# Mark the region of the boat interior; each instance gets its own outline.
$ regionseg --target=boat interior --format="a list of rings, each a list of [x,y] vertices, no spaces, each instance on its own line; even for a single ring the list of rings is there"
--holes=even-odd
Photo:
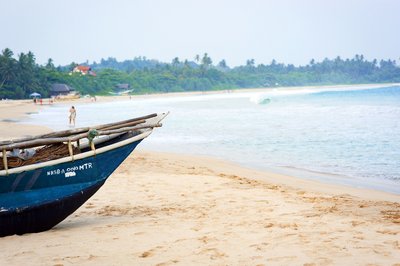
[[[141,117],[109,124],[101,125],[90,128],[79,128],[70,130],[55,132],[49,134],[33,137],[15,140],[0,142],[0,170],[6,170],[19,167],[58,159],[83,153],[110,145],[136,136],[146,131],[151,130],[162,125],[158,122],[162,119],[156,119],[158,114],[152,114],[147,116]]]

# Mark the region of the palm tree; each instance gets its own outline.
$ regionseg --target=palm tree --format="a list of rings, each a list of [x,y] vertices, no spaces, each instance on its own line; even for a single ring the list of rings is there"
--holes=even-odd
[[[46,69],[54,70],[55,69],[54,62],[52,58],[49,58],[47,62],[45,68],[46,66]]]
[[[8,81],[12,80],[15,76],[16,61],[13,57],[12,59],[13,53],[9,48],[7,48],[3,50],[1,55],[0,56],[0,79],[1,83],[0,84],[0,88]]]
[[[200,56],[197,54],[194,59],[197,63],[200,61]]]
[[[206,68],[212,64],[212,60],[211,59],[208,55],[209,54],[205,53],[201,61],[202,61],[202,66],[204,66]]]
[[[28,54],[24,54],[24,53],[19,54],[18,63],[18,83],[21,88],[28,93],[33,92],[32,90],[36,87],[37,87],[37,77],[35,74],[35,58],[32,52],[28,52]]]
[[[218,66],[224,69],[228,67],[227,66],[225,59],[221,60],[218,64]]]
[[[186,59],[185,58],[184,65],[185,67],[189,67],[190,65],[189,66],[189,61]]]
[[[254,59],[250,59],[246,61],[246,66],[249,67],[254,67],[255,63],[255,60]]]
[[[13,52],[10,50],[12,49],[6,48],[2,51],[2,56],[7,58],[11,59],[13,55]]]
[[[36,59],[34,55],[30,50],[27,55],[28,63],[30,67],[34,67],[35,65],[35,61]]]
[[[175,67],[177,67],[180,63],[179,59],[180,58],[176,57],[172,60],[172,65]]]

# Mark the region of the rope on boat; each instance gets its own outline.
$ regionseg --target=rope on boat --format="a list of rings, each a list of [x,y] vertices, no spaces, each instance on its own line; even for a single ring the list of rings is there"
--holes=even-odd
[[[0,145],[0,149],[5,149],[9,151],[18,148],[27,148],[53,144],[71,141],[76,141],[83,138],[87,138],[90,132],[85,132],[87,133],[83,133],[75,135],[71,135],[67,137],[51,138],[36,139],[23,142],[13,143],[5,145]],[[95,130],[92,134],[98,133],[98,135],[109,135],[118,133],[122,133],[130,131],[134,131],[142,129],[152,129],[155,127],[160,127],[163,125],[160,123],[156,123],[154,124],[150,124],[138,125],[130,127],[124,127],[116,129],[108,130]]]
[[[0,160],[0,170],[5,170],[8,175],[8,169],[48,161],[54,160],[69,156],[74,160],[74,154],[80,153],[80,139],[84,138],[88,138],[90,147],[96,157],[96,149],[93,141],[96,136],[103,135],[108,135],[144,130],[152,129],[155,127],[160,127],[163,125],[159,121],[153,124],[147,124],[145,119],[157,116],[157,114],[152,114],[152,115],[110,124],[102,125],[91,129],[83,128],[72,131],[66,131],[51,133],[46,135],[38,136],[40,139],[30,138],[22,139],[15,141],[17,142],[11,141],[0,142],[0,150],[2,150],[3,161]],[[26,160],[17,157],[7,157],[7,151],[11,151],[15,149],[26,149],[32,147],[41,147],[39,148],[35,148],[35,155]],[[72,141],[77,141],[77,148],[72,145]],[[86,131],[86,133],[80,133]]]
[[[79,128],[71,130],[59,131],[37,136],[18,139],[4,141],[0,141],[0,146],[4,146],[24,142],[40,139],[49,138],[64,137],[73,135],[89,131],[92,128],[86,127],[82,128]],[[145,120],[151,118],[158,116],[154,113],[149,115],[148,115],[127,120],[106,124],[95,126],[94,128],[101,130],[109,129],[113,129],[122,127],[126,127],[128,125],[132,126],[141,124],[147,121]]]
[[[26,160],[24,160],[18,157],[6,157],[3,149],[3,161],[0,165],[0,170],[7,170],[10,168],[14,168],[22,166],[27,165],[53,160],[65,157],[71,154],[68,145],[68,144],[58,143],[44,146],[40,148],[36,149],[36,152],[34,156]],[[80,150],[72,145],[71,144],[71,149],[73,154],[79,154]]]
[[[88,138],[91,149],[94,153],[94,156],[96,156],[96,151],[94,143],[94,141],[93,141],[95,137],[99,135],[99,132],[95,129],[90,129],[88,133],[88,137],[86,138]]]
[[[89,129],[88,136],[89,137],[87,137],[89,141],[89,143],[92,143],[93,139],[100,134],[98,132],[96,129],[91,129],[90,131]]]

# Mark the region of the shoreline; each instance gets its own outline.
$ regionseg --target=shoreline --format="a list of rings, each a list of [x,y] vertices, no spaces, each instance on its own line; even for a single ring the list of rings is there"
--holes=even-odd
[[[94,102],[89,98],[65,99],[53,102],[55,105],[64,104],[82,103],[85,104],[100,102],[115,102],[128,100],[140,99],[146,98],[169,97],[187,96],[208,95],[230,93],[261,92],[269,92],[274,91],[281,92],[292,91],[317,90],[317,89],[329,91],[336,91],[350,88],[356,90],[383,88],[396,86],[400,86],[400,83],[373,83],[371,84],[361,84],[341,85],[303,86],[281,87],[250,88],[239,89],[235,89],[203,91],[174,92],[164,93],[140,94],[130,95],[96,95],[97,100]],[[0,101],[0,109],[4,103],[23,103],[28,104],[33,102],[30,100],[8,100],[6,101]],[[46,107],[48,104],[41,105],[37,104],[38,107]],[[49,99],[45,98],[43,101],[47,103]]]
[[[363,84],[341,85],[306,86],[278,87],[253,88],[206,91],[177,92],[148,94],[128,95],[124,95],[96,96],[97,101],[92,101],[91,98],[63,99],[64,100],[55,101],[52,105],[68,105],[76,103],[81,104],[89,104],[99,102],[114,102],[138,99],[146,98],[169,97],[185,96],[208,95],[230,93],[261,92],[268,92],[275,91],[280,92],[291,91],[318,90],[316,89],[331,91],[335,91],[350,88],[357,90],[381,88],[384,88],[396,86],[400,86],[400,83],[385,83],[379,84],[372,83],[374,84]],[[50,106],[48,98],[43,98],[44,105],[37,104],[33,104],[32,100],[27,99],[19,100],[4,100],[0,101],[0,123],[5,119],[19,119],[26,118],[29,114],[29,112],[38,112],[39,110]]]
[[[267,93],[273,91],[284,93],[285,92],[316,90],[318,89],[330,91],[336,90],[341,90],[347,88],[351,88],[357,90],[368,89],[381,88],[385,88],[395,86],[400,86],[400,83],[386,83],[384,84],[364,84],[342,85],[335,85],[313,86],[304,86],[282,87],[251,88],[241,89],[222,90],[212,91],[204,91],[182,92],[159,93],[136,95],[132,95],[132,100],[137,99],[143,99],[163,97],[176,97],[193,96],[212,95],[228,93],[232,93],[233,94],[251,92]],[[124,96],[96,96],[99,102],[122,101],[129,100],[129,96]],[[72,103],[73,101],[69,102],[69,101],[65,103]],[[88,102],[87,100],[84,102]]]
[[[345,194],[349,196],[356,197],[362,200],[389,201],[400,203],[400,195],[395,193],[370,188],[356,187],[344,184],[324,182],[309,178],[303,178],[283,172],[279,172],[271,170],[258,169],[241,165],[235,162],[210,156],[196,155],[190,154],[149,150],[138,147],[138,153],[143,153],[150,157],[155,156],[168,157],[173,158],[178,161],[181,160],[193,162],[200,162],[198,167],[205,167],[211,164],[214,171],[221,171],[225,175],[229,176],[240,175],[245,179],[281,186],[285,186],[295,190],[307,190],[310,192],[333,196],[334,195]],[[134,158],[135,150],[133,153],[133,160]]]
[[[400,195],[375,190],[356,188],[310,180],[288,175],[247,168],[231,162],[210,157],[143,150],[140,145],[108,179],[102,188],[82,206],[64,221],[49,231],[33,234],[17,235],[0,238],[1,252],[4,263],[11,265],[20,265],[28,263],[32,265],[64,265],[68,264],[91,265],[95,264],[112,265],[260,265],[394,265],[400,261]],[[26,113],[39,111],[43,107],[27,103],[7,105],[7,113],[1,112],[5,106],[0,102],[0,119],[20,119],[26,117]],[[15,139],[31,132],[51,129],[4,121],[1,125],[0,140],[10,133]],[[3,131],[5,127],[10,128],[11,132]],[[58,102],[63,105],[71,102]]]
[[[17,138],[47,133],[52,132],[52,129],[40,125],[24,124],[21,120],[28,118],[30,113],[38,112],[44,108],[49,107],[49,104],[39,105],[41,104],[33,104],[31,100],[12,100],[10,101],[0,101],[0,127],[2,130],[0,133],[0,140]],[[332,186],[337,188],[335,190],[345,189],[354,190],[352,194],[360,196],[364,193],[369,192],[374,192],[393,195],[400,200],[400,194],[388,191],[366,187],[357,187],[353,186],[349,183],[338,182],[323,180],[319,180],[312,177],[306,177],[302,176],[302,172],[313,176],[313,171],[306,169],[285,168],[269,169],[264,169],[245,166],[233,161],[217,158],[210,156],[205,157],[200,155],[192,154],[146,150],[149,153],[163,153],[177,156],[188,157],[193,157],[193,161],[197,158],[207,158],[211,161],[221,161],[236,167],[264,174],[285,177],[284,180],[291,180],[285,185],[299,181],[310,182],[315,187]],[[279,91],[312,90],[315,89],[340,90],[345,88],[360,89],[367,89],[382,88],[396,86],[400,86],[400,83],[389,83],[381,84],[376,84],[331,85],[319,86],[299,86],[271,88],[253,88],[232,90],[230,93],[257,92],[269,92],[274,89],[279,89]],[[76,103],[83,104],[88,104],[110,102],[115,102],[129,100],[128,96],[98,96],[97,102],[93,102],[90,98],[71,99],[53,102],[54,105],[68,105]],[[227,93],[224,91],[209,91],[197,92],[177,92],[156,94],[136,95],[132,95],[132,100],[143,98],[186,96]],[[335,174],[325,173],[319,173],[327,176]],[[44,102],[47,102],[47,98]]]

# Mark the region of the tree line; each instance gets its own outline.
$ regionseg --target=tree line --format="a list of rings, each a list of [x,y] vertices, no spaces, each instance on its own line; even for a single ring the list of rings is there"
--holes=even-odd
[[[55,83],[64,83],[74,88],[82,94],[99,95],[105,95],[118,90],[117,84],[128,84],[135,94],[167,92],[218,90],[244,88],[319,85],[378,83],[400,82],[400,69],[394,60],[365,60],[364,55],[356,55],[350,59],[343,59],[338,57],[317,62],[313,59],[306,66],[297,66],[280,63],[274,60],[269,64],[256,64],[254,59],[247,60],[245,64],[237,67],[230,68],[224,59],[214,65],[212,58],[206,53],[201,56],[197,54],[193,60],[180,60],[177,56],[169,63],[162,62],[141,57],[119,62],[114,58],[103,59],[98,63],[89,64],[88,62],[82,64],[90,67],[96,72],[96,76],[70,72],[78,64],[72,63],[67,66],[55,66],[52,59],[48,59],[47,63],[43,65],[36,64],[35,55],[31,52],[14,55],[10,48],[5,48],[0,55],[0,98],[18,99],[28,98],[31,93],[38,92],[44,97],[48,96],[51,85]]]

